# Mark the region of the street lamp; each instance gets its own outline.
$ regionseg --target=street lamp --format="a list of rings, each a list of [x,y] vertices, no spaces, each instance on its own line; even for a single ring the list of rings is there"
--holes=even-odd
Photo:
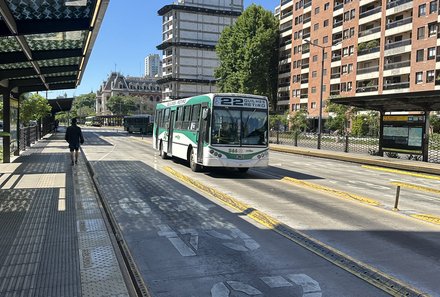
[[[325,49],[330,47],[331,49],[332,45],[328,46],[322,46],[315,43],[310,42],[309,40],[305,39],[304,42],[310,45],[312,45],[321,48],[322,52],[321,67],[321,74],[320,83],[321,87],[320,92],[320,98],[318,124],[318,139],[317,148],[319,149],[321,148],[321,144],[322,124],[322,115],[323,95],[323,88],[324,68],[324,59]]]

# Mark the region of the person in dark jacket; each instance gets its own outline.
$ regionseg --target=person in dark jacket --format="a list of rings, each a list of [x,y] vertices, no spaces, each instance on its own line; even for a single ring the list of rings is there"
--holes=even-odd
[[[67,128],[65,136],[65,140],[69,143],[69,147],[71,154],[71,163],[72,165],[77,164],[78,160],[79,150],[80,144],[83,144],[84,142],[83,134],[82,133],[81,128],[77,126],[77,120],[78,119],[74,118],[71,120],[71,124],[72,125]]]

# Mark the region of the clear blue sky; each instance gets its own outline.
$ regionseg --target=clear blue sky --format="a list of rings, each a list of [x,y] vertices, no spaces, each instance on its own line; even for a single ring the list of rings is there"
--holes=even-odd
[[[162,33],[162,19],[156,12],[165,5],[172,4],[175,0],[110,0],[105,17],[81,82],[78,88],[74,90],[53,91],[48,93],[48,98],[54,98],[65,93],[69,96],[73,96],[96,91],[101,83],[106,79],[108,74],[116,69],[125,75],[135,76],[139,76],[143,75],[144,69],[144,59],[148,54],[153,53],[162,54],[155,47],[161,43]],[[260,5],[269,10],[273,11],[279,2],[278,0],[244,0],[245,8],[253,3]]]

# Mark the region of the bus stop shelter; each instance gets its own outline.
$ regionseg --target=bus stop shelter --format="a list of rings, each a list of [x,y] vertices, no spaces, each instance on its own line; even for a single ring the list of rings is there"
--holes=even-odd
[[[384,141],[383,137],[384,125],[384,116],[386,113],[397,112],[401,112],[418,113],[423,114],[426,120],[423,135],[423,150],[422,155],[423,161],[428,161],[429,131],[429,115],[431,111],[440,111],[440,91],[422,91],[420,92],[415,92],[388,94],[366,96],[344,97],[331,99],[331,103],[335,103],[350,106],[366,110],[374,110],[380,112],[380,122],[379,155],[383,156],[383,147]]]
[[[21,94],[31,92],[70,89],[76,88],[80,83],[105,13],[110,0],[54,0],[36,1],[0,0],[0,96],[3,103],[3,130],[0,135],[3,139],[3,162],[9,163],[11,152],[18,148],[19,132],[19,99]]]

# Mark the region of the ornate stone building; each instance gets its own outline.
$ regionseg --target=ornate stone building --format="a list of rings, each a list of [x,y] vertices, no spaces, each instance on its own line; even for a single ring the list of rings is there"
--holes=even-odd
[[[156,104],[161,101],[162,97],[161,89],[157,82],[157,78],[145,77],[137,77],[125,76],[118,72],[112,72],[108,77],[106,81],[104,81],[97,92],[96,101],[96,114],[99,116],[108,115],[112,115],[111,111],[107,108],[107,102],[110,97],[115,96],[129,96],[137,98],[139,109],[137,113],[142,114],[154,114]]]

